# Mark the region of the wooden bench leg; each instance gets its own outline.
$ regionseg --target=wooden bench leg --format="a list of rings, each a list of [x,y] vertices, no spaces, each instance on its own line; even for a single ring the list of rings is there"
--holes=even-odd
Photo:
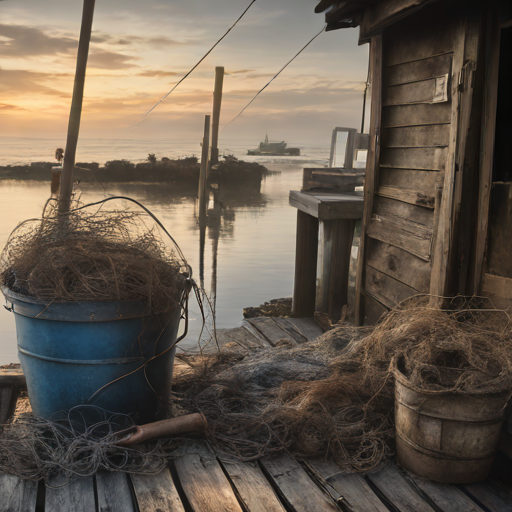
[[[294,287],[292,306],[292,315],[297,318],[306,317],[313,317],[315,309],[317,264],[318,244],[318,219],[299,210],[297,210],[297,219],[296,254]]]
[[[14,414],[16,407],[17,402],[20,392],[19,386],[11,384],[12,385],[0,385],[0,424],[3,424],[9,422]]]
[[[351,252],[355,225],[355,220],[349,219],[337,219],[321,221],[319,241],[318,281],[316,299],[316,310],[326,312],[333,321],[338,321],[341,316],[343,306],[347,304]]]

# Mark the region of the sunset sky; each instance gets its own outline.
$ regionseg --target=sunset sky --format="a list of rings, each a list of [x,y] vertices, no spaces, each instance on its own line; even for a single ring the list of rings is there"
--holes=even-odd
[[[249,4],[249,0],[97,0],[86,84],[81,137],[136,138],[199,138],[205,114],[210,112],[215,65],[226,68],[221,126],[229,122],[264,84],[308,41],[323,27],[325,17],[314,13],[315,0],[257,0],[242,20],[190,77],[138,127],[134,127],[148,109],[170,89],[213,45]],[[63,137],[67,128],[82,7],[82,0],[0,0],[0,136],[45,137]],[[363,91],[367,70],[368,46],[357,46],[357,30],[347,29],[321,34],[262,94],[245,113],[222,133],[221,140],[261,139],[267,129],[271,138],[316,143],[328,143],[333,126],[359,126]]]

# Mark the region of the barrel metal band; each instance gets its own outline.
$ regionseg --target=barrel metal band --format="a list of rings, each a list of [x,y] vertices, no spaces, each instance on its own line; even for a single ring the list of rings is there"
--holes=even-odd
[[[18,351],[25,355],[39,359],[52,362],[59,363],[67,364],[86,365],[98,365],[121,364],[127,364],[136,362],[140,363],[146,361],[146,359],[142,357],[138,357],[118,358],[113,359],[91,360],[78,360],[55,358],[32,353],[18,346]]]

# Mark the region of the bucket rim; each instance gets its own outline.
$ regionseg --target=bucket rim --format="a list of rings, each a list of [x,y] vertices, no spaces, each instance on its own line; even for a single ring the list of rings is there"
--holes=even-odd
[[[398,363],[402,356],[396,356],[391,360],[390,367],[395,379],[395,384],[399,384],[419,394],[431,396],[442,396],[459,397],[463,396],[468,397],[480,397],[484,396],[505,397],[510,397],[512,394],[512,390],[506,388],[502,390],[498,391],[479,390],[477,389],[470,391],[457,391],[452,389],[442,390],[425,389],[415,386],[399,368]]]

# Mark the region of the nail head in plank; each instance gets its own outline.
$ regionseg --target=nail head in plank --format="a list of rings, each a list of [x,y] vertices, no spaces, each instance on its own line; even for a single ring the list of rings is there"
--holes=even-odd
[[[0,495],[1,499],[0,510],[10,512],[34,512],[36,507],[37,493],[38,482],[33,481],[23,480],[16,476],[5,474],[0,474]]]
[[[175,459],[174,463],[184,492],[194,512],[243,512],[241,508],[231,486],[214,454],[198,444],[194,446],[191,452]]]
[[[284,508],[277,497],[272,487],[255,461],[235,463],[223,463],[223,467],[228,474],[238,494],[248,510],[251,512],[285,512]]]
[[[294,512],[310,511],[321,512],[333,512],[338,510],[330,497],[313,482],[298,462],[290,456],[286,454],[279,455],[262,458],[261,463],[268,476],[272,480],[280,495]]]
[[[136,510],[133,502],[132,495],[128,480],[128,474],[120,472],[100,472],[96,474],[96,479],[98,502],[98,512],[135,512]]]
[[[61,485],[57,482],[52,482],[55,487],[46,486],[45,499],[45,512],[61,512],[65,511],[82,512],[90,512],[95,510],[95,501],[93,477],[78,478],[69,480],[65,485]]]
[[[387,508],[373,491],[362,475],[354,473],[344,473],[334,462],[328,461],[307,462],[321,477],[341,495],[343,506],[351,512],[388,512]]]
[[[408,475],[412,482],[422,491],[444,512],[483,512],[483,510],[477,505],[465,494],[455,486],[447,484],[438,483],[409,473]]]
[[[394,464],[388,464],[379,471],[368,473],[368,477],[386,498],[390,502],[401,512],[432,512],[435,510],[428,504],[422,498],[413,488]]]
[[[168,469],[164,469],[159,474],[130,474],[140,512],[184,512],[185,510]]]

